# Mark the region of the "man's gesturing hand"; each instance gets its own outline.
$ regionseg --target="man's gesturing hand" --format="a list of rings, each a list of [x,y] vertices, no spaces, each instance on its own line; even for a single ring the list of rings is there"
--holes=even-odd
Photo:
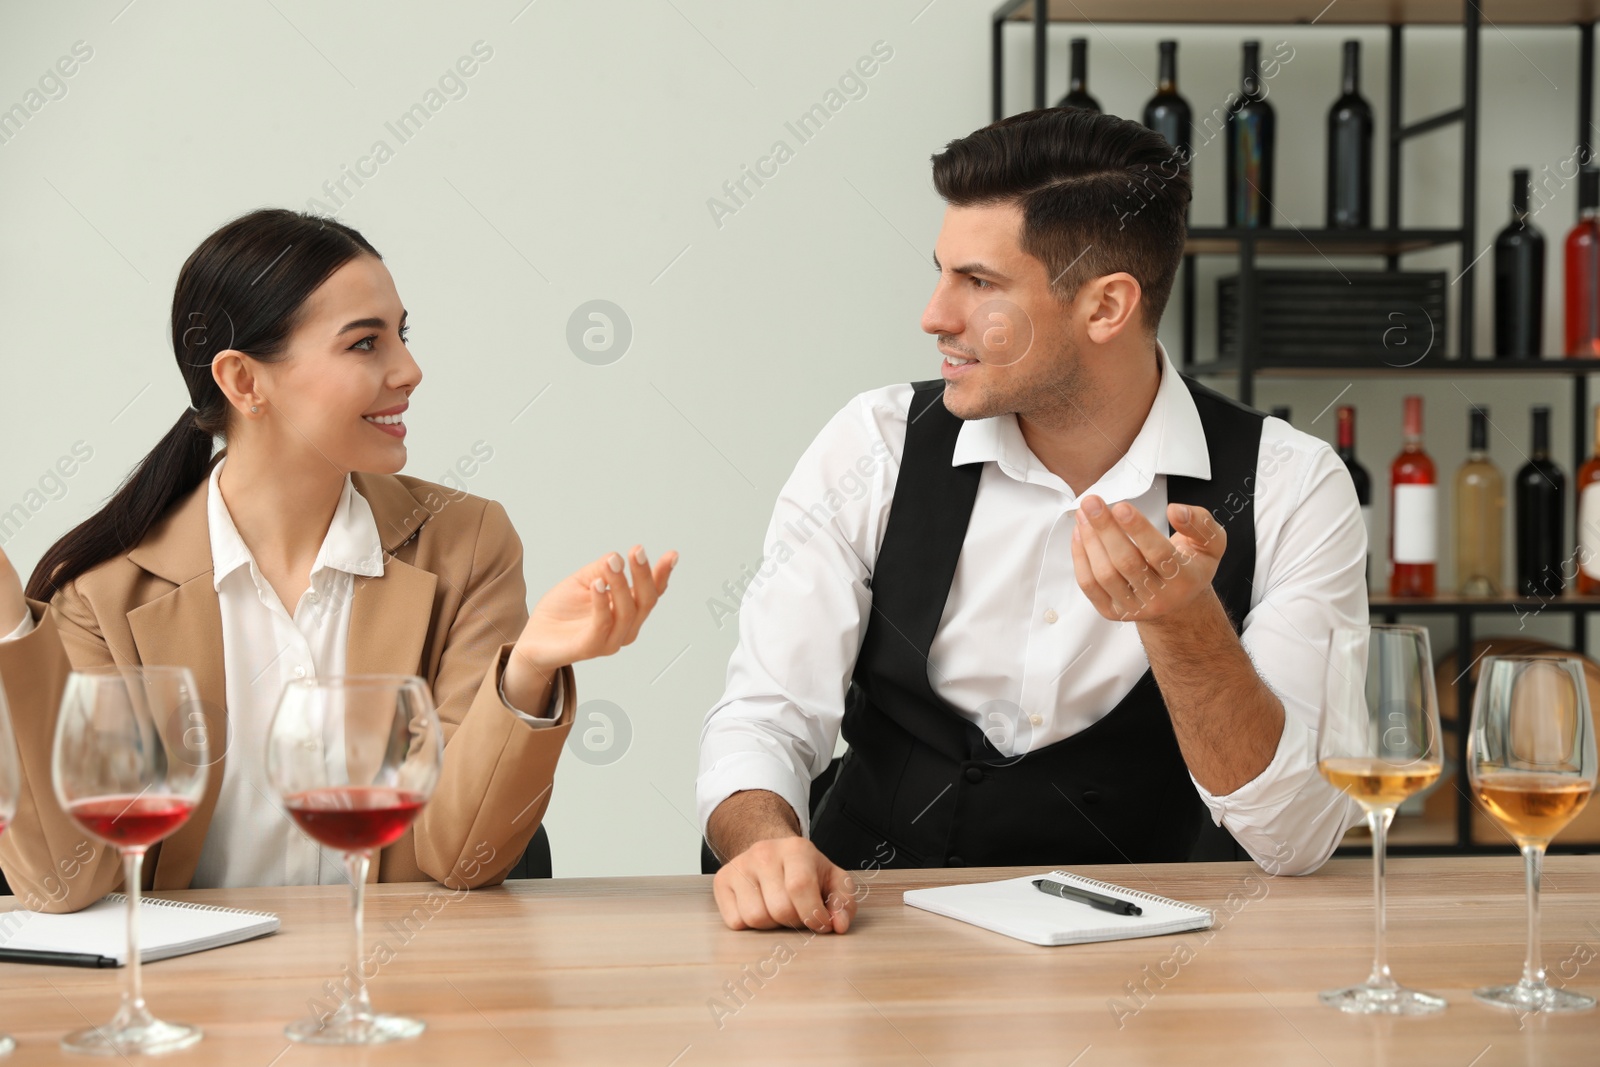
[[[714,897],[725,924],[732,929],[806,928],[819,932],[846,933],[857,907],[852,878],[829,860],[807,839],[796,835],[759,840],[723,865],[713,880]]]
[[[1226,546],[1226,531],[1205,508],[1170,503],[1166,514],[1175,531],[1169,540],[1132,505],[1124,501],[1108,508],[1098,496],[1090,495],[1082,499],[1072,540],[1072,552],[1078,585],[1103,617],[1118,621],[1149,622],[1171,618],[1211,592],[1211,584]]]

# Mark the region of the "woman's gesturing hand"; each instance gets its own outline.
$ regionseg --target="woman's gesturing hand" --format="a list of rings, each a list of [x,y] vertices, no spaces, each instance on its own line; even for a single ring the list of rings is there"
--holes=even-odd
[[[635,640],[643,623],[667,587],[668,578],[679,557],[674,550],[665,553],[652,567],[643,548],[635,545],[627,559],[613,552],[583,567],[548,591],[535,607],[517,643],[513,660],[524,658],[548,677],[560,666],[612,654]]]

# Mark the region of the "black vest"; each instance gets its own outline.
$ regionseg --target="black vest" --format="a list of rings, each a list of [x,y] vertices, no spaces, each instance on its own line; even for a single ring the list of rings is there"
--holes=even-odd
[[[1022,865],[1037,866],[1248,858],[1225,831],[1214,825],[1190,778],[1159,690],[1148,669],[1116,707],[1088,728],[1023,756],[1008,758],[971,722],[934,691],[928,677],[928,652],[943,613],[972,510],[983,464],[951,465],[961,421],[942,405],[943,381],[914,382],[902,463],[883,541],[871,581],[872,609],[846,701],[842,730],[849,747],[813,819],[812,841],[842,868]],[[1227,546],[1212,584],[1237,632],[1248,612],[1255,564],[1254,487],[1263,415],[1184,377],[1200,415],[1210,459],[1211,479],[1167,476],[1168,501],[1207,507],[1226,528]]]

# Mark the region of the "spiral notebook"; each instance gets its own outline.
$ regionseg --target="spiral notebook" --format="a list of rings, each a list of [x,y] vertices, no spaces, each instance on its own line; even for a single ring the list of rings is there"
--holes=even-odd
[[[112,893],[76,913],[60,914],[21,911],[0,914],[0,962],[68,963],[62,956],[78,957],[69,963],[79,966],[124,966],[127,961],[126,929],[127,899],[122,893]],[[141,961],[147,963],[240,942],[277,932],[281,922],[276,914],[142,896],[140,914]],[[100,963],[89,962],[99,956]]]
[[[909,890],[902,895],[905,904],[1038,945],[1051,946],[1155,936],[1209,928],[1213,923],[1213,913],[1208,909],[1057,870],[1011,879]],[[1052,879],[1138,904],[1143,914],[1136,916],[1116,914],[1043,893],[1031,883],[1038,878]]]

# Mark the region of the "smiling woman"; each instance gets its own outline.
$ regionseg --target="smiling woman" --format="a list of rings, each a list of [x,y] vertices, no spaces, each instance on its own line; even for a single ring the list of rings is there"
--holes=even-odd
[[[45,881],[82,839],[49,787],[56,710],[68,672],[103,665],[184,665],[191,669],[207,733],[221,738],[201,801],[187,824],[152,850],[148,882],[161,889],[330,883],[343,880],[342,863],[299,835],[259,786],[269,725],[283,686],[297,678],[361,674],[415,675],[428,682],[444,725],[445,762],[434,798],[403,837],[382,849],[373,868],[384,881],[434,879],[462,889],[497,883],[508,875],[540,825],[576,701],[573,662],[610,654],[632,642],[665,587],[675,553],[651,564],[642,547],[605,554],[563,579],[528,612],[520,540],[499,503],[399,473],[407,461],[405,417],[423,374],[407,347],[407,314],[386,264],[362,234],[331,219],[274,208],[238,217],[204,240],[180,271],[171,314],[173,348],[192,402],[107,504],[45,552],[25,590],[0,551],[0,669],[12,707],[25,782],[14,821],[0,842],[0,864],[15,890],[49,899],[48,910],[76,910],[117,887],[121,870],[114,852],[102,846],[63,898],[43,893]],[[463,865],[486,850],[495,863]]]

